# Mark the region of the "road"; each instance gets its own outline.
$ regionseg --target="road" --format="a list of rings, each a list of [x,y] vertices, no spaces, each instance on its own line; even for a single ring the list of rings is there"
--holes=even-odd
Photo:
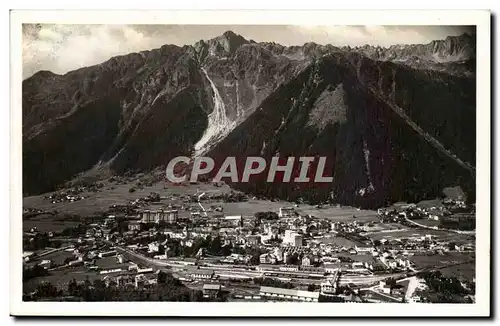
[[[61,251],[72,248],[75,248],[72,246],[65,246],[67,247],[56,248],[48,250],[42,253],[36,255],[34,258],[39,258],[52,254],[56,252]]]
[[[339,284],[342,285],[346,285],[350,283],[357,284],[355,285],[362,284],[370,284],[377,283],[382,280],[389,278],[398,278],[406,274],[402,273],[395,273],[393,274],[368,275],[348,275],[342,274],[340,275]]]
[[[410,218],[405,217],[405,220],[408,222],[421,228],[425,228],[426,229],[444,231],[451,232],[459,234],[469,235],[473,235],[475,234],[475,230],[469,231],[452,229],[438,228],[436,228],[421,224],[409,219]]]
[[[419,284],[418,278],[416,276],[412,276],[407,279],[405,279],[397,281],[398,282],[402,282],[406,280],[410,281],[409,282],[406,290],[405,297],[406,300],[410,300],[410,299],[417,288]]]

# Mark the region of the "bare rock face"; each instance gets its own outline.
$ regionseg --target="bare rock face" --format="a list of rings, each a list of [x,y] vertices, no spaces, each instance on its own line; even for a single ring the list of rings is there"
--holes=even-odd
[[[390,61],[407,65],[419,69],[434,70],[441,71],[457,75],[462,75],[471,76],[475,74],[476,40],[474,36],[465,33],[459,36],[450,36],[443,40],[437,40],[433,41],[428,44],[402,45],[394,45],[387,48],[366,45],[362,47],[353,48],[353,51],[361,53],[374,60],[383,61]]]
[[[285,47],[275,43],[255,43],[229,31],[217,38],[182,47],[166,45],[158,49],[113,58],[101,64],[60,75],[42,71],[23,81],[23,186],[25,195],[46,192],[86,171],[106,168],[114,174],[122,174],[128,171],[148,171],[167,164],[174,156],[211,155],[219,164],[227,155],[242,158],[249,156],[324,156],[328,158],[326,170],[335,180],[327,185],[268,183],[256,179],[247,184],[233,184],[237,188],[262,196],[292,199],[300,197],[316,202],[330,199],[342,203],[376,206],[397,200],[414,200],[438,195],[444,187],[460,185],[474,196],[475,128],[475,78],[473,72],[475,40],[467,35],[421,45],[388,48],[366,47],[351,49],[308,43],[303,46]]]

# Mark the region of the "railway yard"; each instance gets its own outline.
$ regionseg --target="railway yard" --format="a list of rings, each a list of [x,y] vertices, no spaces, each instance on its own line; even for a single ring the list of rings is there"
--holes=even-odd
[[[244,198],[231,199],[232,193],[225,190],[218,192],[205,189],[161,196],[152,193],[141,198],[111,205],[99,215],[92,213],[92,218],[72,220],[63,229],[64,217],[49,210],[51,204],[37,210],[27,209],[30,228],[25,228],[24,242],[27,249],[23,258],[26,271],[42,266],[43,270],[38,276],[23,280],[25,295],[35,295],[44,281],[64,290],[72,282],[89,282],[102,281],[108,284],[128,284],[133,287],[154,286],[158,273],[167,273],[188,289],[205,293],[221,292],[227,301],[254,300],[388,302],[411,302],[425,300],[426,287],[424,279],[431,273],[439,272],[440,277],[457,279],[464,284],[474,284],[475,248],[474,230],[463,231],[432,226],[421,216],[410,218],[413,212],[424,211],[414,205],[406,205],[402,209],[373,211],[335,205],[309,205]],[[50,218],[58,221],[54,229],[50,230]],[[473,297],[473,292],[469,291],[467,298]],[[36,227],[40,220],[41,230]],[[84,199],[74,203],[80,205]]]

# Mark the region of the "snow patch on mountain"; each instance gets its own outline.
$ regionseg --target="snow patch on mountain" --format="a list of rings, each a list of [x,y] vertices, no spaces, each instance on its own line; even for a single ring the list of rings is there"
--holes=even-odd
[[[208,116],[208,125],[202,137],[194,146],[195,152],[195,156],[198,156],[207,151],[211,145],[221,140],[235,127],[236,123],[230,120],[227,115],[225,105],[219,92],[215,84],[203,67],[202,70],[209,82],[213,91],[214,95],[213,99],[214,103],[214,109]]]

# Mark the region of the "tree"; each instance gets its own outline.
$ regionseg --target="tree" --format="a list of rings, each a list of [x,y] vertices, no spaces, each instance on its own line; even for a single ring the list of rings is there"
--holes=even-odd
[[[38,265],[36,265],[31,268],[29,268],[23,269],[23,281],[26,281],[37,277],[49,275],[49,272],[44,268]]]
[[[157,283],[160,284],[166,284],[168,279],[168,275],[167,273],[163,271],[159,271],[159,273],[157,275]]]
[[[297,253],[292,253],[294,254],[287,256],[286,263],[286,264],[291,265],[296,265],[300,263],[300,261]]]
[[[166,235],[162,233],[158,232],[156,235],[156,241],[160,243],[162,243],[167,240],[167,235]]]
[[[219,255],[221,250],[221,240],[219,236],[218,236],[211,240],[211,241],[208,248],[208,252],[211,254],[215,255]]]
[[[390,278],[386,279],[386,284],[391,288],[395,287],[396,285],[396,280],[393,278]]]
[[[164,255],[165,253],[165,246],[161,244],[158,246],[158,254],[160,255]]]
[[[97,280],[94,280],[93,285],[95,289],[102,289],[106,288],[106,286],[105,282],[99,279],[95,279]]]
[[[345,302],[345,301],[342,297],[334,296],[328,296],[320,295],[318,299],[319,302]]]
[[[258,265],[260,262],[260,256],[257,252],[256,254],[253,254],[249,261],[251,265]]]
[[[121,235],[128,230],[128,223],[124,218],[120,218],[117,220],[118,224],[117,230],[120,235]]]
[[[266,212],[259,212],[255,213],[255,215],[256,219],[260,221],[263,220],[277,220],[279,217],[277,213],[276,212],[268,211]]]
[[[62,291],[59,290],[53,285],[49,282],[41,282],[43,283],[39,284],[35,292],[36,292],[36,296],[40,298],[53,298],[62,295]]]
[[[309,284],[307,288],[307,291],[313,292],[319,289],[319,286],[314,284]]]
[[[221,255],[223,256],[227,256],[231,255],[233,247],[231,243],[229,245],[225,246],[222,247],[221,251]]]
[[[164,220],[160,220],[158,223],[158,228],[161,229],[165,229],[167,225],[167,224]]]
[[[68,287],[67,291],[70,296],[79,296],[79,287],[75,278],[74,278],[68,283]]]

